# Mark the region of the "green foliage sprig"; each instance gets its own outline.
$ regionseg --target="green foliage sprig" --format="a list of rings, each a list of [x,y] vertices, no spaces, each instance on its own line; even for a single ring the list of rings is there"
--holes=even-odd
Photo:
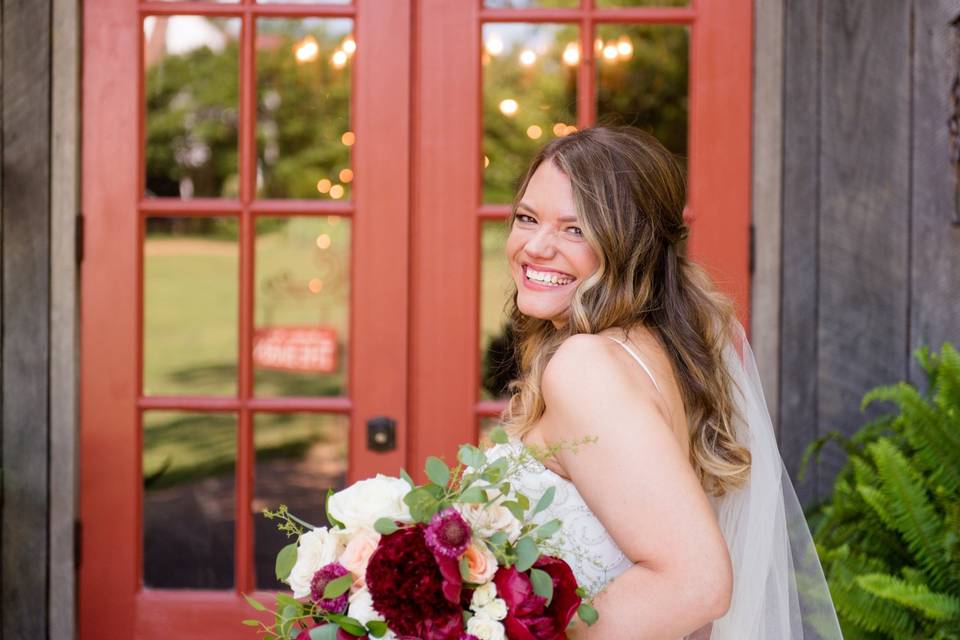
[[[914,354],[928,378],[926,393],[905,382],[877,388],[864,395],[862,409],[876,402],[891,402],[898,410],[870,422],[849,438],[835,432],[816,440],[805,453],[804,465],[830,441],[838,442],[848,454],[848,462],[836,479],[831,500],[810,517],[816,541],[845,638],[849,640],[882,638],[960,640],[960,354],[948,343],[936,354],[923,347]]]

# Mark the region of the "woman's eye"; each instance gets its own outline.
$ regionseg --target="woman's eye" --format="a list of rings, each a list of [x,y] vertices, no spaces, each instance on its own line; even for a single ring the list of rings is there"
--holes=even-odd
[[[536,222],[536,220],[530,216],[525,214],[516,214],[516,220],[520,222],[529,223]]]
[[[570,227],[568,230],[577,236],[583,236],[583,232],[581,228],[577,227]]]

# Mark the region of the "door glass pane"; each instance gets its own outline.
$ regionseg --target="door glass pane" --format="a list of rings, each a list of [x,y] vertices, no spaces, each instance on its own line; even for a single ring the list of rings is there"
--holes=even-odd
[[[535,7],[542,8],[574,8],[580,6],[580,0],[484,0],[484,6],[488,8],[531,8]]]
[[[353,35],[353,20],[344,18],[270,19],[257,19],[257,196],[263,198],[284,198],[349,200],[352,180],[351,151],[356,136],[350,129],[350,99],[352,59],[357,47]]]
[[[161,395],[236,394],[238,281],[237,221],[230,217],[152,217],[147,220],[143,252],[144,328],[144,393]]]
[[[634,25],[608,24],[597,27],[597,106],[598,120],[607,124],[626,124],[636,126],[652,133],[671,151],[682,158],[686,165],[688,137],[688,70],[689,32],[687,27],[680,25]]]
[[[575,130],[576,114],[576,80],[579,61],[578,26],[572,25],[509,23],[488,23],[483,25],[483,49],[481,56],[483,71],[483,201],[487,203],[506,203],[512,200],[517,182],[535,152],[549,140]]]
[[[513,346],[511,333],[507,330],[508,320],[506,306],[514,290],[514,286],[505,252],[506,239],[509,231],[506,220],[483,221],[481,229],[481,263],[480,339],[481,387],[479,391],[479,399],[489,399],[508,396],[507,385],[518,374],[512,352]]]
[[[255,328],[253,350],[255,394],[277,396],[338,396],[346,394],[350,275],[350,219],[334,216],[300,217],[259,217],[256,224]]]
[[[235,468],[237,447],[236,420],[234,414],[212,414],[153,411],[143,415],[143,503],[144,585],[148,587],[218,589],[230,588],[234,581]]]
[[[255,525],[256,587],[260,589],[279,589],[284,587],[275,580],[275,557],[281,548],[292,541],[277,529],[277,520],[267,520],[260,514],[265,507],[274,510],[282,503],[297,517],[315,526],[327,526],[325,504],[328,488],[337,491],[346,485],[349,417],[342,415],[287,413],[283,414],[258,414],[254,416],[254,443],[256,459],[253,512]]]
[[[600,8],[631,7],[658,6],[686,6],[690,4],[689,0],[595,0],[595,7]]]
[[[148,16],[143,21],[143,44],[146,132],[145,195],[149,197],[236,197],[238,192],[238,37],[241,25],[241,18],[211,18],[199,16]]]

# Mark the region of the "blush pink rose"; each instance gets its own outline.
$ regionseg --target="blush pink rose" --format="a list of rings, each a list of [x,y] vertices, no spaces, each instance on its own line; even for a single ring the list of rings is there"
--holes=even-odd
[[[468,547],[464,554],[467,562],[467,581],[476,584],[483,584],[491,580],[498,570],[498,565],[495,557],[484,544],[474,541]]]
[[[370,558],[378,546],[381,536],[377,533],[364,530],[360,530],[351,537],[339,559],[340,564],[357,577],[355,585],[359,587],[365,586],[365,575]]]

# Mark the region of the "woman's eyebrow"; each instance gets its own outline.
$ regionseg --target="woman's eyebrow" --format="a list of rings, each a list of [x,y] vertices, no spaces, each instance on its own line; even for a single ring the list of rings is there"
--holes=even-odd
[[[517,205],[517,209],[525,209],[531,213],[535,215],[540,215],[532,207],[522,202]],[[577,222],[578,218],[575,216],[564,216],[559,218],[559,222]]]

